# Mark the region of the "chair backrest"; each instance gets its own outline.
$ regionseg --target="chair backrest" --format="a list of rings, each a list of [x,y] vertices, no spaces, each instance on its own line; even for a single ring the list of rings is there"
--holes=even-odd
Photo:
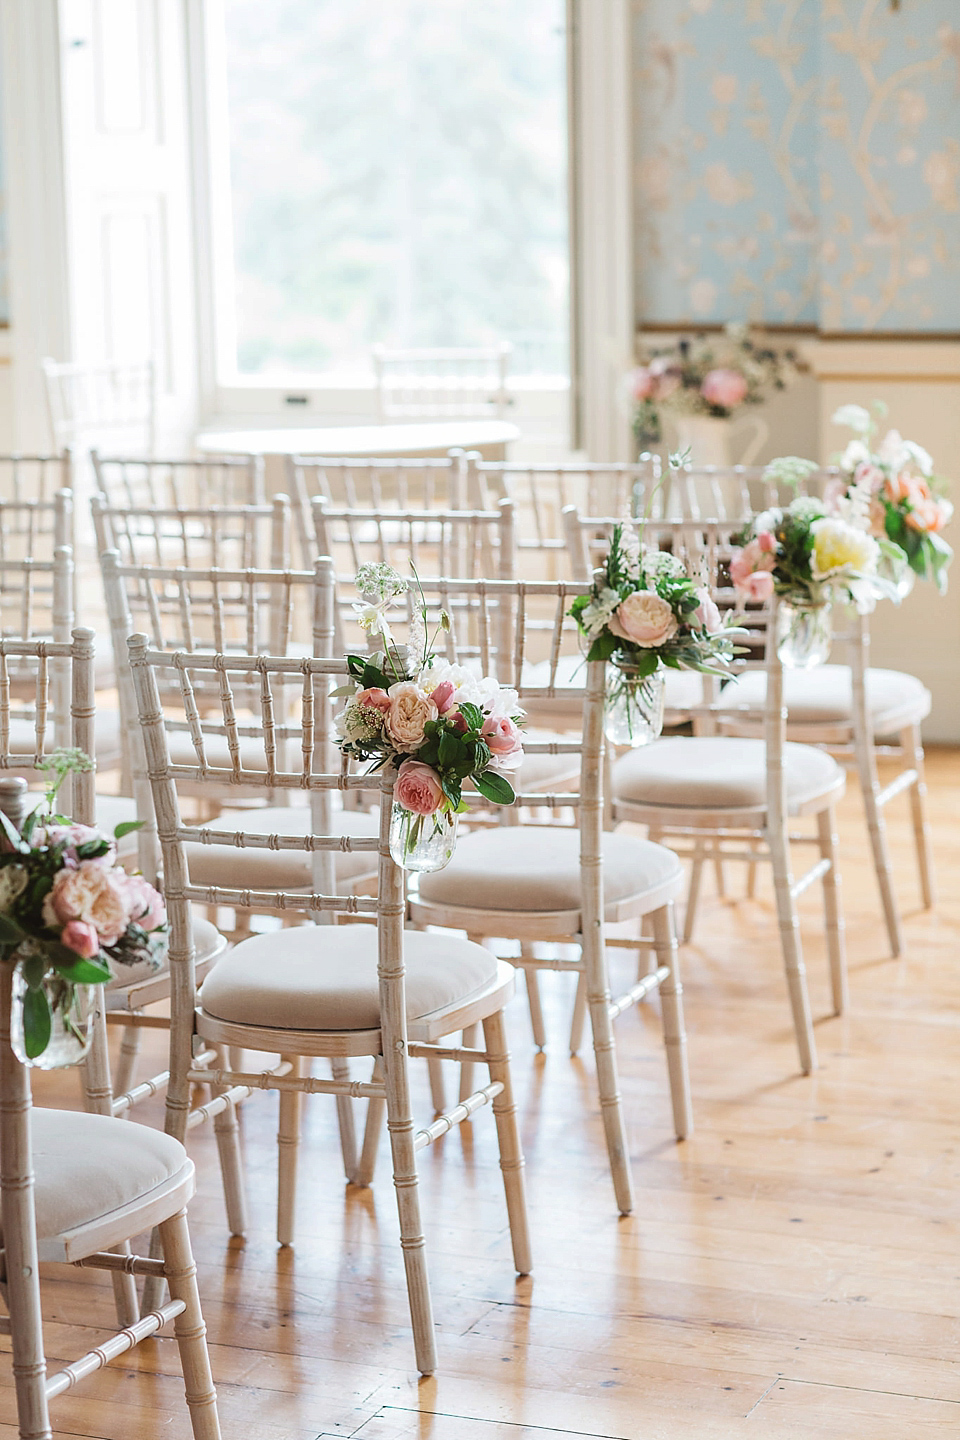
[[[0,499],[8,501],[51,503],[58,492],[73,489],[73,469],[71,452],[65,449],[61,454],[29,455],[14,453],[0,454]]]
[[[78,627],[67,640],[0,638],[0,772],[29,776],[55,748],[72,745],[92,757],[94,753],[94,631]],[[73,773],[61,801],[73,819],[86,824],[93,824],[95,779],[93,772]],[[64,697],[60,714],[56,697],[59,690]]]
[[[766,466],[682,466],[677,469],[670,469],[665,477],[660,515],[670,520],[693,519],[713,519],[743,522],[753,514],[775,505],[786,505],[799,494],[822,494],[825,486],[836,471],[822,466],[794,486],[778,485]],[[599,509],[583,513],[600,514]],[[617,513],[609,509],[604,513]]]
[[[313,499],[314,553],[332,556],[336,573],[335,652],[341,655],[347,647],[364,648],[353,614],[353,605],[359,598],[355,585],[356,572],[363,563],[387,563],[405,577],[413,573],[453,575],[474,580],[486,576],[509,580],[516,575],[516,553],[512,503],[506,499],[490,511],[450,510],[375,511],[332,507],[322,496]]]
[[[59,450],[68,446],[88,447],[105,442],[123,446],[126,452],[149,454],[154,450],[156,426],[156,375],[152,360],[90,364],[58,362],[48,358],[41,361],[45,384],[49,417],[54,444]]]
[[[287,481],[294,507],[294,522],[297,527],[303,559],[313,558],[314,532],[311,505],[314,496],[322,496],[331,506],[383,512],[464,508],[466,501],[464,451],[452,449],[446,458],[388,460],[340,458],[295,455],[287,458]]]
[[[565,506],[576,505],[586,514],[634,516],[663,513],[660,460],[651,454],[632,464],[569,462],[561,464],[523,464],[511,462],[485,462],[474,452],[467,452],[465,490],[469,504],[490,509],[504,496],[514,502],[518,541],[524,573],[533,578],[555,578],[554,568],[563,561],[565,546],[561,517]],[[533,553],[538,551],[543,559],[538,574],[532,572]]]
[[[0,497],[0,561],[51,561],[56,550],[65,547],[73,547],[75,542],[74,529],[73,490],[64,488],[42,498],[29,499]]]
[[[116,507],[205,509],[211,506],[261,505],[266,503],[263,457],[214,457],[169,459],[107,456],[94,449],[91,456],[97,486],[108,504]]]
[[[486,347],[397,349],[375,346],[372,355],[378,401],[378,415],[381,420],[423,418],[502,418],[511,402],[507,390],[507,379],[512,347],[504,342]]]
[[[125,564],[243,569],[253,568],[282,570],[289,560],[291,533],[290,506],[286,496],[277,495],[271,504],[250,504],[198,506],[138,506],[108,503],[102,495],[95,495],[91,502],[98,553],[115,549]]]

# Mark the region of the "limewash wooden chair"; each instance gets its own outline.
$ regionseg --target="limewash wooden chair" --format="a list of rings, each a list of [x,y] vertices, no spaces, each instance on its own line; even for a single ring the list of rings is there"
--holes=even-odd
[[[845,773],[834,758],[818,747],[787,742],[782,668],[774,641],[777,599],[769,607],[752,609],[740,617],[749,634],[731,668],[736,675],[764,674],[763,695],[753,709],[753,735],[739,736],[708,733],[664,738],[619,757],[612,769],[610,820],[644,823],[653,835],[684,850],[693,861],[692,905],[704,860],[721,846],[722,860],[767,861],[772,867],[780,939],[801,1068],[805,1074],[816,1068],[816,1053],[796,905],[797,897],[818,879],[822,882],[826,936],[834,1013],[843,1013],[848,999],[834,808],[845,790]],[[722,611],[735,606],[736,597],[725,578],[734,525],[708,521],[661,522],[657,532],[692,574],[700,574]],[[790,842],[813,844],[819,853],[815,865],[797,880],[792,873]],[[696,729],[716,732],[716,700],[709,695],[702,706],[691,707]],[[815,837],[790,834],[791,819],[813,816],[817,827]]]
[[[503,418],[512,401],[507,389],[507,378],[513,346],[506,341],[492,345],[475,347],[392,348],[376,344],[371,351],[380,421],[426,419]]]
[[[171,567],[241,569],[252,568],[282,570],[288,567],[291,536],[290,506],[286,496],[276,495],[270,504],[248,505],[171,506],[167,507],[108,503],[102,495],[95,495],[91,504],[98,555],[107,550],[116,550],[125,564],[146,564]]]
[[[160,458],[118,456],[93,449],[91,457],[97,486],[107,504],[116,507],[167,509],[247,506],[267,504],[263,456],[244,457]]]
[[[561,742],[525,741],[525,747],[579,755],[579,784],[566,792],[547,787],[518,795],[518,805],[578,813],[576,826],[525,824],[471,832],[460,839],[454,858],[443,871],[421,876],[409,910],[415,924],[464,930],[470,937],[520,941],[520,965],[527,977],[538,1044],[543,1041],[536,977],[538,969],[572,971],[584,979],[596,1059],[598,1091],[617,1205],[624,1214],[634,1206],[625,1124],[619,1091],[613,1021],[653,992],[660,992],[674,1126],[678,1139],[691,1133],[692,1121],[676,942],[671,903],[683,887],[683,868],[671,850],[630,835],[604,836],[602,779],[604,666],[588,665],[580,731]],[[452,626],[446,637],[446,657],[496,677],[518,690],[521,705],[548,711],[550,703],[570,704],[557,680],[558,663],[567,645],[577,643],[569,605],[588,588],[571,582],[426,581],[422,585],[430,607],[448,612]],[[650,916],[655,938],[624,943],[653,951],[657,964],[621,995],[611,994],[606,925]],[[560,943],[579,943],[580,958],[558,959],[537,952],[537,942]],[[545,648],[547,672],[531,683],[530,663]],[[542,627],[532,628],[531,619],[553,620],[547,644]]]
[[[64,362],[46,358],[41,361],[51,431],[55,448],[87,448],[97,443],[121,447],[124,453],[152,454],[156,437],[157,379],[153,361],[110,361],[98,363]]]
[[[48,1403],[173,1320],[195,1440],[218,1440],[220,1430],[185,1210],[194,1190],[194,1167],[179,1142],[148,1128],[124,1125],[101,1106],[99,1114],[32,1109],[29,1074],[10,1047],[12,966],[4,963],[0,972],[0,1210],[2,1214],[0,1269],[9,1319],[0,1322],[0,1329],[10,1337],[21,1440],[52,1440]],[[93,702],[93,631],[77,629],[71,642],[0,641],[0,743],[4,771],[29,771],[43,758],[43,718],[47,668],[55,661],[69,667],[73,740],[87,752],[92,748]],[[60,1262],[107,1270],[114,1282],[120,1331],[81,1358],[47,1375],[40,1300],[39,1263]],[[10,656],[37,659],[38,744],[35,753],[18,755],[9,751],[9,718],[2,681]],[[96,1098],[96,1079],[105,1054],[103,987],[98,987],[93,1020],[95,1043],[84,1069],[88,1097]],[[91,824],[94,810],[93,773],[73,774],[68,801],[74,819]],[[169,1284],[171,1301],[139,1315],[135,1286],[136,1275],[162,1277]],[[154,1227],[158,1229],[158,1257],[145,1259],[130,1254],[129,1240]]]
[[[501,1010],[513,992],[514,970],[468,940],[404,930],[404,876],[388,852],[393,779],[381,777],[379,835],[359,838],[334,833],[329,798],[344,789],[368,789],[378,781],[350,775],[332,764],[330,683],[346,678],[346,662],[326,659],[162,652],[141,635],[130,637],[130,657],[163,856],[172,972],[170,1082],[167,1094],[167,1133],[183,1138],[188,1129],[262,1088],[280,1091],[278,1241],[293,1243],[300,1100],[309,1092],[364,1099],[386,1108],[417,1365],[424,1374],[436,1369],[436,1353],[417,1185],[416,1154],[490,1102],[494,1112],[516,1269],[525,1275],[531,1268],[521,1152]],[[309,794],[314,821],[308,836],[260,831],[255,810],[244,830],[186,826],[180,813],[179,788],[185,780],[195,787],[293,790]],[[208,844],[262,852],[296,852],[311,855],[316,876],[311,896],[269,888],[196,884],[188,856]],[[308,910],[319,922],[247,938],[229,952],[196,993],[190,905],[197,902],[258,910]],[[413,1128],[407,1061],[414,1057],[466,1059],[487,1065],[491,1080],[423,1129]],[[192,1057],[195,1042],[281,1055],[280,1065],[258,1071],[198,1072]],[[334,882],[333,855],[348,850],[378,856],[377,897],[340,896]],[[376,1063],[371,1082],[315,1079],[304,1073],[304,1060],[367,1055]],[[226,763],[208,752],[195,697],[217,685],[229,749]],[[182,688],[181,715],[188,718],[196,752],[192,765],[170,759],[170,680]],[[300,704],[285,726],[277,723],[276,692],[292,682],[299,688]],[[483,1047],[444,1046],[443,1037],[480,1022],[484,1029]],[[190,1088],[197,1079],[216,1084],[219,1095],[200,1109],[191,1108]],[[354,1180],[366,1184],[373,1169],[372,1147],[365,1147]],[[237,694],[259,693],[257,711],[244,723]],[[261,740],[260,764],[254,768],[246,757],[254,734]],[[331,925],[338,916],[364,917],[375,924]]]

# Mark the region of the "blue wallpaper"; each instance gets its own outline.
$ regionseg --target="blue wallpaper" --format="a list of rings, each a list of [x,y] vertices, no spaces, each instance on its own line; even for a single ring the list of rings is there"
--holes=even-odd
[[[753,319],[848,330],[939,330],[960,328],[960,0],[904,0],[895,12],[888,0],[634,0],[636,57],[638,291],[641,319],[662,323]]]

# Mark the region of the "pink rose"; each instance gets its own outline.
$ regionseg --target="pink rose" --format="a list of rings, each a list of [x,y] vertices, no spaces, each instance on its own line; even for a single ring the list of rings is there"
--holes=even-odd
[[[466,719],[458,708],[449,708],[443,718],[452,724],[455,733],[460,734],[466,733],[469,728]]]
[[[747,395],[748,385],[743,376],[736,371],[726,368],[718,368],[708,372],[701,385],[701,393],[708,404],[719,408],[732,409],[741,404]]]
[[[130,916],[125,890],[127,877],[121,872],[105,867],[101,860],[83,860],[73,869],[62,869],[55,877],[52,889],[44,901],[43,916],[45,923],[65,925],[72,920],[84,920],[96,929],[102,946],[114,945],[128,927]]]
[[[637,591],[627,597],[610,618],[609,627],[613,633],[622,639],[645,648],[655,648],[663,644],[677,632],[677,622],[671,606],[656,593],[649,591]]]
[[[682,375],[679,367],[667,358],[660,357],[652,360],[649,366],[649,370],[653,384],[651,398],[662,401],[674,393],[681,383]]]
[[[777,541],[775,536],[772,532],[766,531],[760,531],[755,538],[755,542],[759,550],[763,555],[770,556],[775,556],[777,549]]]
[[[878,537],[884,536],[886,532],[886,508],[879,496],[874,496],[871,500],[869,508],[869,526],[871,535]]]
[[[439,683],[431,693],[431,697],[440,716],[444,715],[449,708],[456,688],[451,680],[446,680]]]
[[[372,687],[360,691],[355,697],[354,704],[377,710],[385,715],[389,712],[391,703],[388,695],[383,689]]]
[[[743,590],[750,588],[748,583],[756,573],[767,573],[773,571],[776,563],[775,554],[776,540],[769,532],[761,532],[731,558],[729,569],[731,579],[736,588]]]
[[[430,766],[414,760],[406,760],[400,765],[394,791],[394,801],[407,810],[422,815],[433,815],[444,801],[444,796],[437,774]]]
[[[101,946],[98,932],[92,924],[81,920],[70,920],[63,928],[60,937],[62,944],[82,958],[91,959],[99,954]]]
[[[855,469],[853,478],[855,485],[866,484],[874,492],[880,491],[883,487],[886,478],[884,472],[878,467],[869,462],[861,462]]]
[[[641,402],[651,397],[655,387],[656,381],[648,366],[640,366],[631,371],[628,378],[631,394],[634,400]]]
[[[487,716],[481,731],[499,770],[515,770],[524,756],[524,738],[509,716]]]
[[[389,709],[386,713],[386,727],[388,735],[398,750],[413,752],[423,744],[425,723],[437,719],[438,709],[432,698],[427,696],[414,682],[401,682],[389,687]]]
[[[774,581],[773,576],[769,571],[762,570],[751,573],[742,584],[737,586],[749,600],[763,603],[770,599],[774,592]]]
[[[845,474],[840,476],[832,476],[825,485],[823,495],[823,502],[825,510],[828,514],[837,514],[839,510],[839,502],[845,498],[850,482]]]
[[[905,472],[901,472],[888,478],[885,483],[884,492],[887,498],[894,504],[900,504],[906,501],[912,502],[917,498],[922,499],[929,498],[930,492],[926,482],[918,479]]]
[[[711,635],[718,633],[723,627],[722,617],[718,607],[706,589],[700,589],[697,593],[700,603],[698,607],[690,617],[693,624]]]
[[[165,923],[166,915],[163,899],[156,889],[141,875],[129,874],[125,877],[124,886],[129,907],[131,921],[147,932],[157,929]]]
[[[947,522],[949,512],[935,498],[918,496],[912,499],[912,508],[905,514],[905,523],[914,530],[935,533],[941,530]]]

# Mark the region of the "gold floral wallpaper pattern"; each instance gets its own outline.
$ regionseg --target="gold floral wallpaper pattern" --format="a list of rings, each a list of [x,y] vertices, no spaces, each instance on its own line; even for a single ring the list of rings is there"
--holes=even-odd
[[[634,0],[636,64],[638,290],[641,321],[671,324],[750,318],[785,324],[816,325],[826,331],[960,331],[960,0],[859,0]]]

